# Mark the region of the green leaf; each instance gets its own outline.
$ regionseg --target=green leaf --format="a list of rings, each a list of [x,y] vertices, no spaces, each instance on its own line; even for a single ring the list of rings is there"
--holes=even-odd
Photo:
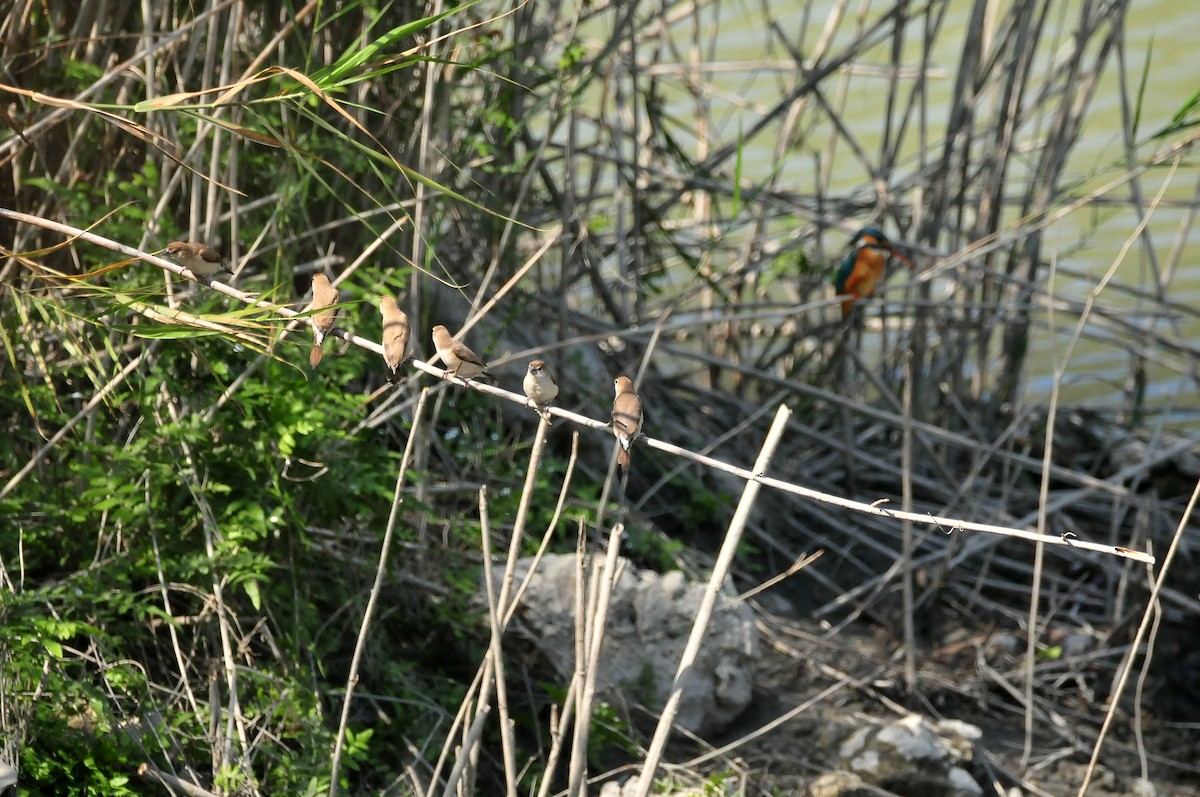
[[[189,326],[157,326],[136,325],[127,326],[125,330],[128,334],[147,339],[172,340],[179,340],[203,337],[219,337],[223,334],[214,330],[207,330]]]
[[[1174,116],[1169,124],[1156,133],[1152,138],[1162,138],[1196,125],[1196,121],[1189,121],[1189,117],[1200,107],[1200,90],[1187,99]]]
[[[339,86],[343,77],[391,49],[395,43],[427,28],[439,21],[462,11],[480,1],[473,1],[447,10],[442,13],[409,22],[392,29],[365,46],[360,47],[350,46],[333,65],[317,71],[312,77],[313,82],[326,91]],[[380,11],[368,25],[368,29],[384,15],[385,9]]]
[[[1154,38],[1152,34],[1147,45],[1146,55],[1136,97],[1131,134],[1133,140],[1137,140],[1137,132],[1139,128],[1143,110],[1149,76],[1150,65],[1152,61]]]
[[[261,595],[259,585],[257,580],[251,579],[246,581],[242,585],[255,610],[261,610]]]
[[[731,216],[735,218],[739,215],[741,199],[743,168],[744,141],[742,128],[740,122],[737,141],[733,188]]]

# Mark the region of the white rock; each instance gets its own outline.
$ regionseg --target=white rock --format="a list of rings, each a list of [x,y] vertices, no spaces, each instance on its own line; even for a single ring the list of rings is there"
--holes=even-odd
[[[703,584],[689,584],[679,571],[663,575],[638,569],[623,559],[608,612],[597,685],[599,699],[617,705],[647,704],[652,713],[664,706],[703,595]],[[719,600],[679,705],[676,724],[702,737],[722,730],[746,708],[751,698],[754,665],[758,655],[758,634],[752,610],[746,604]],[[520,630],[533,641],[566,683],[574,669],[574,621],[576,556],[567,554],[544,557],[517,613]],[[516,579],[519,584],[533,560],[524,558],[516,566]],[[504,566],[496,565],[492,575],[499,582]],[[595,573],[603,562],[594,559]]]

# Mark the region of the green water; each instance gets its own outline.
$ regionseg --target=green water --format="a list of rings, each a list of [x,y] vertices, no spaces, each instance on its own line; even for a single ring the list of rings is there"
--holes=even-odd
[[[765,0],[762,4],[717,1],[694,17],[673,25],[661,39],[674,45],[639,51],[639,63],[656,78],[680,144],[693,156],[702,149],[694,123],[696,108],[686,69],[693,45],[705,68],[692,74],[708,85],[709,153],[739,138],[739,131],[750,129],[795,83],[791,56],[765,27],[772,18],[809,60],[816,52],[834,2],[798,3],[793,0]],[[891,58],[890,37],[856,56],[849,74],[830,75],[820,87],[859,140],[865,157],[839,141],[825,111],[810,107],[800,124],[794,145],[777,161],[778,121],[746,144],[742,164],[744,184],[756,184],[777,173],[777,189],[811,196],[821,180],[826,194],[873,198],[869,165],[881,161]],[[1135,244],[1118,266],[1110,286],[1098,294],[1097,303],[1127,320],[1188,345],[1200,339],[1200,321],[1193,317],[1163,318],[1155,306],[1115,289],[1121,285],[1145,291],[1153,285],[1150,249],[1172,275],[1166,290],[1174,300],[1195,307],[1200,299],[1196,245],[1180,239],[1188,205],[1196,202],[1198,170],[1187,162],[1171,176],[1162,168],[1141,176],[1141,193],[1147,202],[1165,188],[1165,205],[1156,210],[1147,228],[1149,245]],[[1166,123],[1200,86],[1192,42],[1200,24],[1200,4],[1156,0],[1134,4],[1126,18],[1126,81],[1134,100],[1144,67],[1149,62],[1138,136],[1143,140]],[[1040,401],[1050,390],[1053,373],[1063,368],[1064,401],[1103,406],[1121,406],[1132,357],[1120,340],[1081,339],[1065,366],[1062,359],[1075,332],[1076,314],[1037,312],[1028,398]],[[1106,195],[1105,201],[1068,216],[1046,232],[1043,256],[1081,277],[1056,276],[1048,285],[1053,296],[1083,302],[1110,268],[1139,223],[1127,184]],[[1125,172],[1116,53],[1106,62],[1081,135],[1068,160],[1061,184],[1085,193]],[[926,161],[939,157],[946,102],[952,93],[971,2],[950,0],[930,56],[924,118],[935,151],[925,153]],[[1192,417],[1200,407],[1188,357],[1152,346],[1145,360],[1150,404]],[[1069,46],[1080,3],[1054,3],[1035,68],[1047,71]],[[869,24],[892,4],[850,3],[827,48],[834,55],[857,36],[862,20]],[[909,97],[920,62],[923,19],[907,24],[899,95]],[[1010,171],[1007,197],[1021,196],[1023,179],[1035,162],[1039,128],[1035,125],[1019,134],[1029,152]],[[919,135],[910,127],[897,154],[891,183],[916,172]],[[825,236],[826,249],[843,244],[836,232]],[[868,218],[839,219],[850,230]],[[1177,264],[1169,264],[1171,251],[1182,250]],[[601,21],[597,39],[607,36]],[[946,284],[935,280],[935,293]]]

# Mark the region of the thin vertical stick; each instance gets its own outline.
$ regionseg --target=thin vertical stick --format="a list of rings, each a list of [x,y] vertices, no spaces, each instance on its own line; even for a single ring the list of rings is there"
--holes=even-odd
[[[228,686],[228,708],[226,716],[226,729],[222,746],[218,752],[214,733],[212,744],[218,767],[231,766],[233,762],[233,737],[235,733],[241,746],[236,763],[239,772],[249,775],[250,744],[246,720],[241,710],[238,683],[237,651],[241,648],[232,638],[230,618],[232,614],[224,600],[223,587],[226,581],[219,572],[217,566],[216,544],[221,535],[215,515],[205,496],[200,480],[200,472],[190,444],[186,441],[180,441],[186,465],[185,482],[195,501],[201,516],[206,556],[212,570],[212,597],[216,610],[225,676],[225,682]],[[181,409],[170,400],[165,387],[160,387],[160,392],[167,400],[163,403],[173,422],[180,423]],[[251,794],[261,794],[251,775],[246,790]],[[216,707],[220,704],[213,701],[215,729]],[[217,687],[213,678],[214,695]]]
[[[493,671],[490,665],[490,649],[479,668],[465,696],[446,736],[446,741],[432,770],[431,784],[437,784],[442,769],[450,753],[452,740],[462,724],[468,721],[470,714],[470,703],[478,697],[480,706],[485,704]],[[572,443],[572,448],[554,516],[549,523],[541,544],[520,587],[516,591],[501,621],[504,628],[511,619],[525,589],[531,581],[538,562],[544,554],[562,512],[578,456],[578,433],[574,433]],[[575,688],[573,683],[565,703],[560,726],[565,727],[572,713],[571,699]],[[552,773],[557,760],[554,750],[546,769],[547,773]],[[542,792],[543,797],[548,787],[548,780]],[[561,739],[557,739],[558,744],[561,749]]]
[[[553,775],[561,755],[567,731],[574,717],[575,692],[578,688],[578,683],[573,679],[570,684],[562,705],[562,709],[555,726],[552,719],[551,734],[552,738],[551,747],[537,792],[535,797],[547,797],[553,780]]]
[[[1167,177],[1148,210],[1113,260],[1104,276],[1089,293],[1060,365],[1055,369],[1048,411],[1041,480],[1039,494],[1038,532],[1044,534],[1048,523],[1050,471],[1053,451],[1054,427],[1058,406],[1062,381],[1084,329],[1091,317],[1093,308],[1099,296],[1114,277],[1129,251],[1142,234],[1161,202],[1178,164],[1177,159],[1168,172]],[[1037,617],[1044,550],[1044,542],[1039,539],[1036,543],[1030,603],[1028,637],[1025,658],[1025,740],[1020,767],[1023,771],[1031,755],[1034,718],[1033,689],[1037,628]],[[1057,263],[1051,262],[1051,278]],[[1154,595],[1146,611],[1152,609]],[[1053,325],[1053,313],[1049,318]],[[1095,749],[1098,754],[1099,740]]]
[[[535,435],[525,479],[511,538],[504,576],[498,601],[499,611],[503,615],[508,612],[508,600],[512,590],[515,566],[520,552],[520,546],[536,481],[536,477],[548,429],[550,424],[548,415],[539,413],[540,419]],[[528,575],[532,576],[532,569]]]
[[[330,797],[335,797],[338,789],[340,763],[354,688],[357,684],[359,667],[364,649],[371,618],[385,578],[387,561],[400,506],[403,501],[403,486],[429,391],[426,387],[422,391],[413,415],[409,435],[398,472],[391,510],[380,552],[374,581],[364,613],[351,662],[331,764]]]
[[[1120,669],[1120,674],[1109,698],[1107,710],[1082,782],[1077,797],[1084,797],[1090,784],[1103,744],[1120,702],[1121,695],[1133,670],[1133,662],[1150,625],[1150,620],[1156,609],[1162,587],[1200,497],[1200,481],[1198,481],[1177,527],[1147,602],[1143,617]]]
[[[910,695],[915,693],[917,682],[915,655],[914,603],[913,596],[913,540],[914,532],[912,520],[902,521],[902,577],[904,668],[905,686]],[[903,416],[901,462],[902,490],[902,508],[906,513],[913,510],[913,432],[912,428],[913,380],[913,354],[910,349],[904,353],[905,375],[903,394]]]
[[[599,657],[609,607],[618,570],[618,556],[620,548],[620,540],[624,530],[623,524],[617,523],[610,532],[606,556],[600,572],[595,577],[594,607],[587,615],[587,625],[584,652],[587,658],[578,701],[577,717],[574,727],[573,746],[568,785],[568,797],[577,797],[582,794],[586,779],[587,749],[590,730],[591,709],[596,687],[596,677],[599,667]]]
[[[1134,688],[1133,705],[1133,728],[1140,767],[1142,780],[1149,781],[1148,762],[1144,736],[1145,720],[1143,713],[1146,680],[1152,663],[1154,650],[1163,616],[1161,602],[1155,601],[1149,604],[1153,609],[1153,615],[1147,641],[1147,647]],[[1154,578],[1153,567],[1148,564],[1145,569],[1148,583],[1153,587]]]
[[[505,627],[511,619],[526,589],[532,581],[535,572],[549,546],[553,533],[559,522],[568,494],[578,456],[579,433],[575,431],[572,435],[572,445],[563,480],[552,518],[548,524],[538,548],[531,559],[530,566],[506,609],[503,620]]]
[[[739,543],[760,487],[758,480],[747,481],[740,501],[729,526],[676,674],[671,693],[663,709],[638,780],[637,788],[631,797],[647,797],[676,715],[683,691],[687,684],[691,669],[702,642],[718,595],[727,577]],[[782,436],[791,412],[785,405],[781,404],[754,466],[754,474],[764,474]]]
[[[585,755],[586,751],[581,751],[578,742],[580,737],[579,724],[586,724],[589,719],[583,705],[583,686],[586,679],[587,654],[586,649],[588,608],[591,601],[584,596],[590,585],[588,577],[588,567],[586,551],[586,532],[581,520],[578,531],[575,582],[574,667],[572,682],[575,700],[576,729],[573,736],[573,747],[568,768],[570,775],[568,783],[568,794],[573,794],[571,787],[575,780],[575,773],[582,767],[577,761],[581,754]]]
[[[470,751],[476,748],[484,726],[484,722],[490,710],[487,705],[480,705],[479,710],[469,728],[465,732],[463,742],[447,780],[443,793],[443,797],[456,797],[457,784],[462,777],[467,764],[471,761]]]
[[[515,746],[512,736],[512,727],[508,712],[507,695],[507,686],[504,672],[502,650],[502,637],[503,631],[500,620],[502,612],[498,605],[491,565],[492,555],[490,540],[490,525],[487,504],[487,487],[483,484],[479,489],[479,505],[484,566],[483,571],[488,607],[491,636],[489,648],[496,692],[507,797],[516,797],[516,779]],[[505,572],[511,572],[513,562],[511,557]]]

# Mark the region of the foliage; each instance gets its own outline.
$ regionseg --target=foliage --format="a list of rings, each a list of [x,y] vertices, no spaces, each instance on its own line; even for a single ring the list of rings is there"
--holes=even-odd
[[[942,506],[976,491],[981,513],[1035,511],[1012,493],[1037,481],[1019,427],[1051,441],[1054,419],[1029,420],[1021,402],[1039,334],[1054,333],[1061,293],[1048,292],[1042,223],[1122,169],[1165,168],[1170,150],[1186,154],[1200,101],[1188,94],[1175,118],[1156,124],[1142,107],[1152,76],[1143,68],[1124,160],[1091,162],[1082,179],[1065,172],[1092,90],[1062,75],[1099,73],[1122,28],[1109,5],[1081,25],[1070,69],[1036,70],[1039,36],[999,37],[985,65],[963,62],[963,86],[1003,77],[987,91],[952,97],[952,119],[972,127],[913,142],[940,123],[907,117],[875,152],[828,102],[861,89],[856,61],[875,59],[894,34],[898,76],[903,27],[885,15],[829,63],[847,66],[844,86],[809,96],[775,84],[763,98],[646,66],[680,45],[669,30],[684,19],[621,4],[349,3],[303,6],[258,1],[200,12],[186,4],[72,9],[35,3],[0,22],[9,110],[0,144],[0,202],[44,223],[3,219],[0,420],[0,709],[29,794],[118,795],[139,792],[138,767],[195,773],[223,793],[306,794],[384,792],[406,770],[434,760],[490,646],[480,595],[480,486],[486,487],[493,552],[509,547],[535,418],[467,390],[434,391],[420,425],[411,422],[417,380],[383,392],[377,355],[330,340],[319,371],[304,367],[311,334],[253,299],[300,307],[315,271],[345,275],[341,324],[355,335],[378,340],[377,295],[402,292],[422,360],[431,323],[457,321],[497,300],[469,335],[473,346],[500,360],[546,349],[563,382],[563,405],[604,419],[612,374],[645,369],[647,433],[743,463],[753,462],[767,400],[798,406],[802,423],[773,467],[794,481],[890,495],[915,477],[917,503]],[[732,514],[737,487],[692,470],[666,474],[665,455],[639,451],[629,484],[606,513],[627,523],[626,555],[664,569],[686,561],[689,544],[708,552]],[[764,497],[740,573],[770,573],[771,557],[817,538],[846,556],[827,590],[856,588],[893,564],[900,546],[891,527],[869,537],[836,518]],[[922,277],[841,324],[824,273],[841,258],[846,226],[885,222],[922,251]],[[242,302],[122,254],[115,243],[149,255],[176,238],[205,239],[233,258]],[[611,436],[588,429],[552,546],[574,551],[579,521],[594,533]],[[1097,325],[1131,356],[1130,381],[1144,380],[1145,363],[1191,355],[1186,328],[1135,335],[1108,316],[1075,309],[1081,330]],[[568,433],[556,425],[519,550],[537,551],[567,472]],[[392,503],[398,519],[345,728],[339,717]],[[605,704],[591,712],[590,759],[636,751],[625,718]],[[1164,282],[1134,292],[1150,317],[1195,318]],[[908,113],[945,104],[896,76],[891,89]],[[837,150],[854,152],[845,191],[824,172]],[[1095,489],[1102,461],[1082,474],[1060,464],[1061,485]],[[901,473],[899,440],[919,429],[919,465]],[[801,169],[817,163],[814,192],[780,185]],[[589,24],[619,11],[621,23],[600,47]],[[399,497],[395,477],[411,435],[416,453]],[[503,763],[483,755],[477,782],[499,781]],[[990,585],[985,572],[960,570],[945,581]],[[770,24],[771,48],[806,50]],[[63,234],[54,221],[85,229],[113,245]],[[517,759],[542,760],[530,733]],[[338,735],[344,741],[339,773],[329,766]],[[843,77],[804,69],[814,86]],[[508,388],[521,363],[496,368]],[[985,214],[978,191],[1005,203]],[[764,166],[762,135],[779,133]],[[727,95],[737,119],[711,105]],[[1130,388],[1139,416],[1147,390]]]
[[[85,396],[113,378],[125,342],[144,352],[146,362],[2,500],[15,524],[1,551],[14,588],[1,607],[4,700],[21,720],[22,784],[33,793],[113,795],[131,793],[138,764],[212,771],[215,789],[311,794],[327,790],[335,712],[367,574],[331,580],[329,561],[372,546],[386,524],[405,426],[394,422],[379,432],[356,429],[365,412],[363,374],[375,371],[356,351],[327,359],[314,375],[292,364],[305,358],[304,329],[285,338],[276,318],[227,315],[228,302],[177,283],[167,295],[160,272],[87,245],[52,247],[23,243],[33,262],[66,274],[104,273],[71,282],[35,278],[15,284],[3,319],[10,362],[26,357],[15,336],[34,344],[44,378],[9,372],[8,419],[24,414],[34,422],[10,426],[0,454],[9,476],[29,461],[47,433],[69,422]],[[135,41],[107,34],[98,53],[54,46],[56,20],[36,13],[19,46],[44,54],[38,70],[18,56],[13,67],[18,84],[64,98],[107,82],[77,113],[85,120],[66,155],[79,178],[63,181],[35,165],[20,183],[21,204],[86,224],[103,237],[149,248],[196,232],[184,186],[201,202],[211,186],[237,184],[244,205],[235,234],[243,245],[269,229],[277,243],[241,265],[246,287],[285,302],[305,289],[314,228],[360,209],[375,212],[354,225],[335,224],[320,246],[351,252],[375,238],[420,183],[476,205],[409,166],[401,148],[374,135],[380,120],[400,132],[412,129],[419,101],[392,102],[429,62],[420,45],[434,25],[443,33],[481,20],[466,5],[427,17],[360,4],[313,27],[303,21],[288,34],[289,49],[263,51],[269,61],[340,43],[341,56],[329,64],[284,65],[311,73],[263,71],[244,85],[236,112],[207,106],[213,95],[151,95],[135,109],[104,73],[105,52],[128,56]],[[410,688],[417,703],[394,712],[407,733],[428,732],[461,688],[441,674],[448,662],[425,655],[422,638],[443,628],[477,630],[471,569],[457,568],[446,601],[397,601],[406,623],[376,628],[373,659],[399,698]],[[405,748],[366,715],[355,715],[347,732],[341,781],[348,790],[386,781],[400,766],[391,752]],[[275,340],[268,351],[180,324],[170,336],[162,320],[182,303],[187,312]],[[162,62],[186,93],[205,84],[187,39]],[[495,462],[495,446],[464,435],[450,446],[478,463]],[[409,505],[399,529],[399,543],[411,546],[419,519],[434,519],[433,508]],[[193,143],[215,146],[213,160],[185,155],[194,171],[179,170],[177,159]],[[238,711],[254,732],[226,725],[230,687],[237,689]],[[459,105],[465,126],[496,119],[493,109]],[[380,34],[365,48],[358,43],[357,13]],[[455,526],[459,549],[477,544],[478,527]],[[408,282],[404,272],[373,274],[380,288]],[[263,4],[249,11],[254,24],[266,23],[278,10]],[[185,695],[157,685],[190,681]],[[132,19],[103,21],[115,32]],[[139,139],[128,124],[153,132]],[[230,247],[219,231],[209,240]]]

